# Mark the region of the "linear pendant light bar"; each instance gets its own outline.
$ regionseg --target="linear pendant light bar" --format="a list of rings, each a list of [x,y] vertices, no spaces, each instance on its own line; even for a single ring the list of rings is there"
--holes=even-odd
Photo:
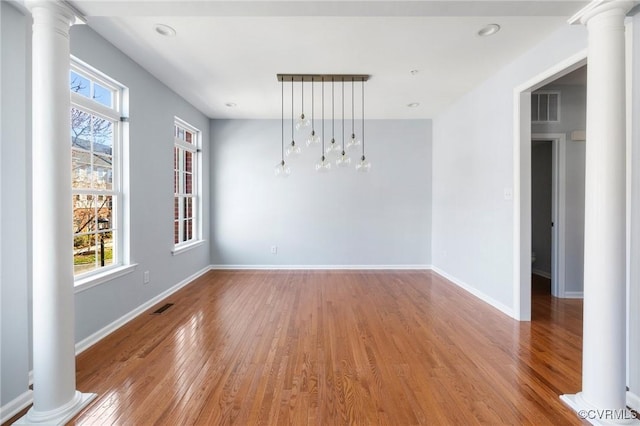
[[[319,81],[323,80],[328,81],[332,80],[336,82],[346,81],[350,82],[355,81],[359,82],[364,81],[368,81],[371,75],[363,74],[277,74],[277,80],[290,82],[292,78],[296,82],[302,81],[306,82]]]

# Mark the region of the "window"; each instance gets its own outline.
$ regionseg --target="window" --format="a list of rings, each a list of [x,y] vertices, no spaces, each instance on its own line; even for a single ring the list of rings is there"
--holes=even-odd
[[[556,122],[560,121],[559,117],[560,105],[560,92],[542,91],[532,93],[531,98],[531,122]]]
[[[200,132],[196,129],[176,117],[174,125],[174,246],[176,250],[200,240],[199,211],[199,191],[200,183],[198,175]]]
[[[73,197],[73,232],[74,274],[77,280],[123,264],[122,193],[123,189],[122,176],[123,123],[120,118],[122,114],[124,88],[112,80],[72,57],[69,84],[71,95],[71,147],[72,165],[71,182]]]

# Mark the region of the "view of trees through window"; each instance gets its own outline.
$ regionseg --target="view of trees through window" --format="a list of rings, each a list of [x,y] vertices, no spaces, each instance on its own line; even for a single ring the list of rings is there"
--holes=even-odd
[[[114,117],[97,113],[84,105],[96,102],[105,107],[112,108],[114,95],[112,90],[75,71],[70,72],[70,90],[84,98],[72,97],[71,120],[72,188],[73,193],[74,271],[76,275],[92,271],[113,264],[117,256],[117,247],[115,243],[116,219],[114,214],[118,199],[118,189],[114,180],[114,139],[118,122]]]

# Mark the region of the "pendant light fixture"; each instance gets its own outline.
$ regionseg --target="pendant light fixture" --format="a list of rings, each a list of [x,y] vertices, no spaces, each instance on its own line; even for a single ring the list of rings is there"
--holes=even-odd
[[[332,115],[331,119],[332,131],[332,135],[330,143],[327,148],[327,152],[335,156],[340,154],[341,150],[340,145],[336,142],[335,137],[335,102],[334,83],[334,79],[332,76],[331,85],[331,103],[332,103],[331,107]]]
[[[315,170],[322,173],[330,171],[333,160],[329,161],[326,157],[330,154],[336,158],[335,166],[339,168],[346,168],[352,164],[351,158],[346,151],[361,146],[362,150],[360,158],[356,165],[356,170],[362,172],[370,171],[371,163],[366,159],[364,149],[364,83],[369,80],[369,75],[357,74],[277,74],[277,78],[281,83],[281,161],[276,166],[275,175],[280,176],[288,176],[291,172],[285,161],[285,157],[290,158],[298,157],[301,152],[301,146],[295,140],[295,129],[300,130],[310,125],[311,131],[306,141],[307,146],[318,144],[321,149],[320,160],[315,163]],[[291,82],[291,142],[285,147],[284,134],[284,84]],[[362,122],[361,139],[356,138],[355,131],[355,86],[357,82],[362,82],[362,97],[361,116]],[[351,81],[351,138],[345,144],[345,85]],[[325,136],[325,112],[325,82],[331,82],[331,136],[329,142]],[[321,135],[316,134],[315,105],[315,81],[321,82]],[[337,139],[335,129],[336,96],[335,87],[336,82],[341,83],[340,92],[341,112],[341,129],[341,136]],[[304,82],[311,82],[311,119],[309,120],[304,113]],[[300,82],[301,94],[301,115],[296,120],[295,107],[295,92],[294,82]]]
[[[322,137],[321,135],[322,155],[320,161],[316,163],[315,168],[317,172],[324,173],[330,171],[331,167],[331,163],[326,159],[325,154],[325,138],[324,129],[325,125],[324,114],[325,109],[324,106],[324,79],[323,77],[321,86],[322,90],[322,103],[321,101],[322,109]]]
[[[284,157],[284,79],[281,82],[281,160],[276,166],[274,172],[276,177],[287,177],[290,175],[291,171],[289,167],[285,162]]]
[[[348,167],[351,163],[351,158],[346,154],[345,149],[344,125],[344,81],[343,79],[341,89],[342,94],[341,98],[342,102],[342,118],[341,122],[342,122],[341,130],[342,150],[340,156],[336,161],[336,166],[339,167],[344,168]]]
[[[352,112],[351,116],[352,124],[352,129],[351,138],[347,145],[347,150],[355,150],[361,145],[361,141],[356,138],[355,131],[355,125],[354,127],[355,119],[355,97],[354,95],[355,79],[352,79],[351,84],[351,100]]]
[[[286,149],[286,155],[289,157],[298,157],[301,153],[301,147],[295,143],[294,134],[294,78],[295,77],[291,76],[291,138],[291,142],[290,146]]]
[[[297,119],[295,127],[297,131],[303,128],[309,127],[310,123],[309,119],[305,117],[304,110],[304,79],[300,79],[301,85],[301,114],[299,118]]]
[[[320,143],[320,139],[317,135],[315,131],[315,121],[314,108],[315,104],[314,93],[315,80],[313,76],[311,78],[312,97],[312,101],[311,110],[312,111],[311,124],[312,129],[309,137],[306,142],[307,146],[318,144]]]
[[[356,171],[361,172],[369,172],[371,168],[371,163],[366,159],[365,154],[365,145],[364,143],[365,139],[364,132],[365,128],[364,113],[364,79],[362,82],[362,130],[361,128],[362,136],[361,135],[362,143],[362,154],[360,162],[356,166]]]

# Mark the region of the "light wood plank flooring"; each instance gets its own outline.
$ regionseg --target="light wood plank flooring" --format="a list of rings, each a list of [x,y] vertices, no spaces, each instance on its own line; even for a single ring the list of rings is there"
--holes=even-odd
[[[98,393],[98,398],[71,422],[77,425],[228,425],[364,425],[583,424],[558,398],[559,394],[576,392],[580,389],[582,301],[553,299],[534,281],[533,322],[518,323],[430,271],[212,271],[167,299],[173,306],[158,316],[145,313],[77,357],[77,386],[80,391]]]

